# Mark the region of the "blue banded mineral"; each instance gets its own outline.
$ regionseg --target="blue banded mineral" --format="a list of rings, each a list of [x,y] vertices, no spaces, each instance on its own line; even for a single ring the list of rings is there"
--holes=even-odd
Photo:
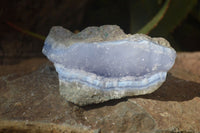
[[[166,79],[167,73],[174,63],[175,62],[176,54],[175,50],[171,47],[168,41],[162,38],[152,38],[146,35],[140,34],[133,34],[135,35],[125,34],[117,25],[106,25],[98,27],[88,27],[78,34],[74,34],[68,30],[58,26],[52,27],[49,34],[46,39],[43,49],[43,53],[47,56],[49,60],[53,62],[59,77],[59,90],[61,95],[68,101],[81,106],[95,103],[99,103],[113,99],[119,99],[127,96],[142,95],[154,92],[155,90],[159,88]]]

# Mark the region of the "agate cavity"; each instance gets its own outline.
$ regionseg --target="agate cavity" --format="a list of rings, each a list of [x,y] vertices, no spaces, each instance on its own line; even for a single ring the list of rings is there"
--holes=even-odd
[[[60,93],[66,100],[82,106],[87,104],[98,103],[114,99],[118,99],[127,96],[146,94],[153,92],[162,85],[166,78],[167,72],[173,65],[176,57],[176,53],[174,49],[170,47],[169,43],[164,38],[151,38],[143,34],[127,35],[117,26],[105,25],[107,26],[95,27],[89,27],[77,34],[74,34],[67,30],[61,27],[53,27],[50,32],[46,40],[43,48],[43,52],[54,64],[59,77]]]

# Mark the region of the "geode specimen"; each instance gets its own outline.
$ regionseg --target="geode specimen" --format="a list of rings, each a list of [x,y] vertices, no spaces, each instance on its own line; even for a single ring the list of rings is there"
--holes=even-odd
[[[164,38],[152,38],[146,35],[140,34],[130,35],[125,34],[118,26],[112,25],[105,25],[100,27],[89,27],[77,34],[74,34],[68,30],[58,26],[53,27],[45,41],[45,44],[43,48],[43,53],[53,62],[59,77],[59,90],[61,95],[68,101],[81,106],[94,103],[99,103],[113,99],[117,99],[128,96],[141,95],[151,93],[160,87],[166,78],[167,72],[174,64],[176,56],[176,52]]]

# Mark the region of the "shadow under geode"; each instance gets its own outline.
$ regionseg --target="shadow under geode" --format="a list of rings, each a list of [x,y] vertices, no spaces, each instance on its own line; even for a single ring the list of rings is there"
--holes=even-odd
[[[88,110],[100,108],[106,106],[114,106],[121,102],[129,101],[128,100],[128,99],[129,98],[125,97],[120,99],[115,99],[111,100],[101,103],[96,104],[92,104],[84,106],[79,106],[85,110]],[[72,102],[71,104],[73,104]]]
[[[130,98],[140,98],[151,99],[165,101],[185,101],[193,99],[195,97],[200,97],[200,84],[192,81],[188,81],[181,79],[178,78],[170,74],[169,73],[166,80],[163,84],[159,89],[154,92],[150,94],[138,96],[127,97]]]

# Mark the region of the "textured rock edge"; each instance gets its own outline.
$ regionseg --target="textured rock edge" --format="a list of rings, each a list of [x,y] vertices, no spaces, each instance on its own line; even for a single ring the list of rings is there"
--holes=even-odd
[[[54,26],[51,28],[49,33],[45,41],[47,44],[49,41],[53,41],[55,45],[53,46],[63,44],[68,47],[69,46],[75,43],[84,42],[98,42],[107,41],[120,40],[128,38],[132,40],[144,40],[151,41],[159,45],[160,45],[173,49],[170,45],[170,44],[166,39],[159,37],[152,38],[144,34],[132,34],[134,35],[129,34],[125,34],[121,28],[120,30],[120,27],[116,25],[102,25],[104,26],[96,27],[97,26],[88,27],[83,30],[77,34],[75,34],[70,31],[66,29],[61,26]]]
[[[77,82],[68,82],[59,80],[59,89],[60,95],[64,97],[67,101],[71,102],[80,106],[84,106],[90,104],[94,104],[101,103],[106,101],[115,99],[119,99],[130,96],[142,95],[151,93],[158,89],[163,83],[164,82],[158,82],[156,85],[148,87],[146,90],[134,90],[128,91],[130,90],[125,90],[124,92],[116,90],[102,90],[93,88]]]

